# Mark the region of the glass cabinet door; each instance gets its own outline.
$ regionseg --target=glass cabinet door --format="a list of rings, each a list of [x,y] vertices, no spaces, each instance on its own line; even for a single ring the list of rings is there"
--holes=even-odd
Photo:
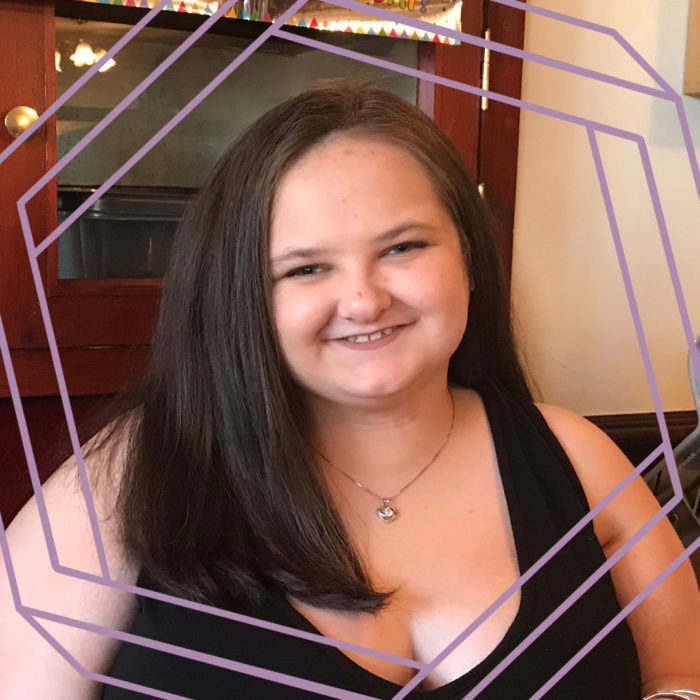
[[[115,279],[163,277],[174,230],[185,205],[226,147],[240,132],[272,106],[312,85],[316,80],[338,76],[364,76],[416,104],[417,80],[404,75],[273,37],[260,47],[151,150],[129,170],[61,235],[58,246],[58,279]],[[58,219],[61,223],[156,132],[241,53],[253,39],[230,34],[234,24],[258,24],[224,18],[213,26],[229,34],[208,32],[201,37],[58,174]],[[146,26],[115,57],[115,61],[74,94],[57,112],[57,159],[63,156],[186,39],[190,32],[179,29]],[[112,46],[131,26],[122,23],[56,17],[56,95],[60,95],[79,78],[93,58]],[[414,68],[418,66],[419,41],[316,31],[322,41]]]

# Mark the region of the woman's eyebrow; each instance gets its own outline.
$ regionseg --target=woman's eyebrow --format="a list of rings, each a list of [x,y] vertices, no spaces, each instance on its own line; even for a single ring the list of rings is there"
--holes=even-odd
[[[288,248],[281,253],[270,260],[271,264],[275,265],[290,259],[312,259],[333,252],[333,249],[325,247],[300,247],[298,248]],[[401,223],[377,235],[372,241],[374,243],[384,243],[392,240],[409,230],[416,229],[422,229],[427,231],[435,229],[434,227],[418,221],[410,220]]]

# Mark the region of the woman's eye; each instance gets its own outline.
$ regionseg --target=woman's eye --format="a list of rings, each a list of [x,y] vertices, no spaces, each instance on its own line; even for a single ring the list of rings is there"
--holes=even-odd
[[[316,272],[321,270],[322,266],[320,265],[306,265],[290,271],[286,276],[289,277],[308,277],[313,276]]]
[[[397,253],[404,253],[409,251],[415,248],[423,248],[427,245],[425,242],[417,241],[410,241],[406,242],[399,243],[391,247],[388,252],[390,255],[392,252]]]

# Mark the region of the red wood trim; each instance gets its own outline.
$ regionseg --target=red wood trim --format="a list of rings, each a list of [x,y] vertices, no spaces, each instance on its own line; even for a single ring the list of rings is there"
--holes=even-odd
[[[55,102],[56,96],[55,45],[55,13],[53,0],[44,0],[44,79],[46,103],[48,107]],[[57,178],[52,178],[44,189],[44,200],[52,204],[45,208],[43,214],[45,225],[44,235],[48,236],[58,226],[57,197]],[[58,242],[56,241],[38,258],[45,290],[50,288],[52,279],[57,275],[58,263]],[[47,121],[46,140],[46,159],[45,164],[46,172],[56,164],[57,148],[57,119],[55,114]]]
[[[662,439],[657,418],[655,413],[638,413],[634,414],[622,414],[589,416],[588,419],[616,440],[641,440],[654,442],[654,446],[658,445]],[[698,425],[698,414],[692,410],[682,411],[664,412],[664,419],[669,432],[669,437],[673,445],[679,442],[689,434]]]
[[[148,360],[150,347],[144,345],[129,347],[116,347],[112,346],[98,347],[65,348],[60,350],[60,359],[69,394],[74,395],[86,395],[119,392],[128,382],[137,378],[144,370]],[[14,372],[21,397],[58,395],[59,391],[49,350],[12,350],[11,355]],[[4,373],[0,377],[0,397],[10,396],[7,378]]]
[[[498,220],[497,241],[508,279],[510,279],[512,263],[512,238],[516,184],[520,109],[494,100],[489,100],[488,109],[481,113],[478,177],[485,187],[485,195]],[[491,39],[510,46],[523,48],[525,12],[487,0],[485,25],[491,30]],[[494,51],[490,51],[490,90],[517,99],[521,96],[522,60]]]
[[[98,297],[94,296],[78,297],[53,297],[50,301],[50,310],[53,328],[59,347],[66,347],[118,345],[137,345],[148,344],[152,335],[160,298],[153,295],[122,297],[105,295]]]
[[[100,279],[58,279],[54,271],[55,284],[48,289],[48,295],[52,297],[119,296],[160,296],[162,288],[162,278]],[[57,263],[53,271],[57,269]]]
[[[0,219],[0,239],[2,246],[0,261],[0,312],[10,346],[34,347],[45,344],[43,326],[39,311],[27,252],[15,203],[46,171],[47,165],[54,157],[47,143],[55,141],[55,124],[49,121],[36,132],[33,138],[23,143],[0,167],[0,189],[2,193],[3,215]],[[54,69],[53,46],[53,3],[49,0],[38,0],[34,2],[16,2],[0,0],[0,23],[3,39],[0,45],[0,120],[12,108],[19,105],[30,105],[41,115],[49,105],[53,96],[46,89],[47,75],[52,82]],[[50,186],[42,189],[28,204],[27,212],[35,242],[43,239],[51,229],[51,216],[45,215],[55,209],[55,192]],[[11,144],[13,138],[0,126],[0,150]]]
[[[635,414],[623,414],[588,416],[588,418],[609,436],[635,465],[640,462],[661,443],[661,435],[656,415],[652,413],[637,413]],[[698,424],[698,415],[694,410],[688,411],[676,411],[664,413],[664,419],[668,429],[671,444],[675,446],[694,430]]]
[[[478,163],[477,157],[479,124],[478,97],[450,88],[435,84],[434,93],[434,120],[446,133],[460,153],[467,167],[475,175]],[[475,86],[479,85],[481,52],[479,48],[467,43],[457,45],[435,44],[435,74]],[[483,24],[483,17],[481,3],[467,0],[462,5],[461,29],[466,34],[481,35]]]

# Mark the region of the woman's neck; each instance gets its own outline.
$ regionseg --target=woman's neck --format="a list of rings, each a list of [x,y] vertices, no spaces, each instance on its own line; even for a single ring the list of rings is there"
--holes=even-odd
[[[375,401],[368,407],[357,401],[354,405],[336,403],[326,400],[314,402],[312,413],[312,444],[333,466],[319,456],[319,466],[329,483],[357,488],[337,470],[341,470],[376,493],[391,495],[403,487],[424,467],[429,463],[444,442],[451,427],[453,408],[451,397],[444,379],[401,396],[390,397],[381,402]]]

